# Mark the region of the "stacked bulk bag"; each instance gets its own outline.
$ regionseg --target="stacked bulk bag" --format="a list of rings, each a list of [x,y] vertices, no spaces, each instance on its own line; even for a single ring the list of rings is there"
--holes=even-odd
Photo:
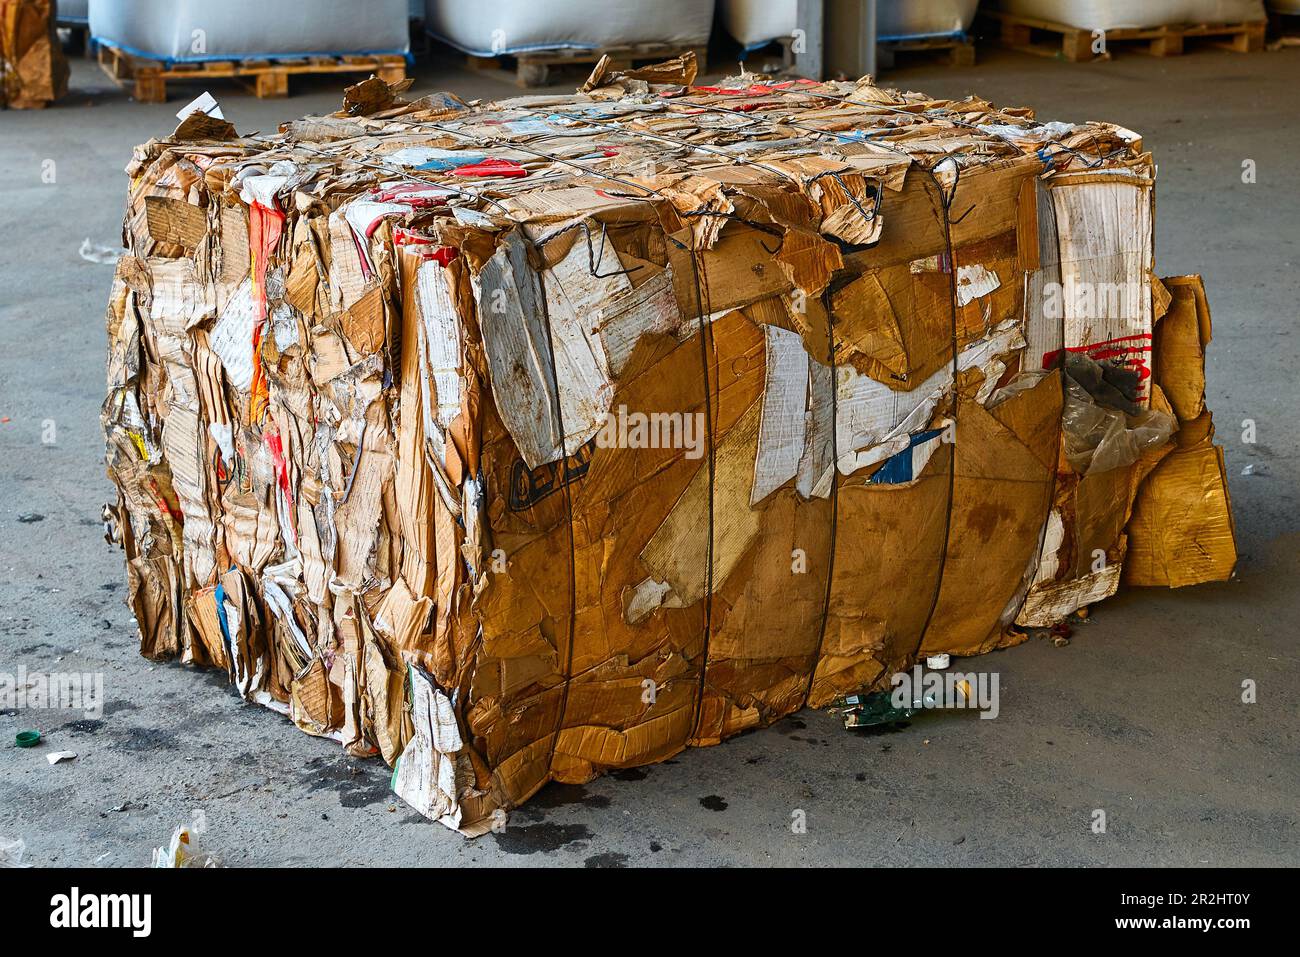
[[[500,0],[485,4],[467,4],[458,0],[425,0],[425,28],[431,35],[471,54],[485,57],[541,50],[588,49],[654,43],[695,47],[708,43],[714,15],[714,0],[656,0],[652,4],[637,0],[552,0],[543,4],[532,0]]]
[[[408,0],[298,0],[294,3],[268,3],[263,0],[91,0],[89,11],[91,37],[134,55],[167,62],[198,62],[206,60],[270,58],[346,54],[403,54],[409,51]]]

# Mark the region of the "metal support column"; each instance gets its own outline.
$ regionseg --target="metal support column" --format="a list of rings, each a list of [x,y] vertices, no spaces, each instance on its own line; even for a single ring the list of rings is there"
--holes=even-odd
[[[792,49],[794,56],[794,70],[798,75],[815,80],[823,80],[825,69],[825,0],[798,0],[796,29]]]

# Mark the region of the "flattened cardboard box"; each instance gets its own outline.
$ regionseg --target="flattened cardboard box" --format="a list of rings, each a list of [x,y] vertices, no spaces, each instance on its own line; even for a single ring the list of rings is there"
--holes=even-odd
[[[1029,111],[842,83],[736,81],[696,88],[691,58],[622,74],[602,63],[580,93],[470,105],[444,94],[409,102],[374,78],[350,89],[342,112],[290,122],[272,137],[239,136],[230,124],[195,113],[171,137],[138,147],[112,303],[105,429],[118,502],[107,511],[124,552],[144,654],[227,669],[239,693],[288,715],[301,729],[394,764],[394,789],[426,816],[477,834],[551,780],[583,782],[605,769],[650,763],[871,686],[929,653],[976,654],[1024,639],[1023,625],[1050,623],[1116,590],[1128,548],[1141,558],[1134,581],[1182,584],[1229,575],[1235,558],[1222,473],[1206,467],[1202,362],[1209,324],[1198,282],[1153,278],[1153,165],[1136,134],[1108,124],[1039,124]],[[1189,481],[1205,503],[1170,515]],[[1212,541],[1214,561],[1191,561],[1188,542]]]

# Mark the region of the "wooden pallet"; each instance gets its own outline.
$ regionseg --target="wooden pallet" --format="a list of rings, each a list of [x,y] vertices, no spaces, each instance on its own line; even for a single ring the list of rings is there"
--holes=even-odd
[[[1272,41],[1270,48],[1279,49],[1285,46],[1294,46],[1296,40],[1300,38],[1300,13],[1285,13],[1269,9],[1268,35]]]
[[[66,22],[56,22],[59,31],[68,31],[68,41],[65,45],[65,53],[70,56],[79,56],[88,59],[94,59],[93,50],[94,45],[91,40],[88,25],[84,23]]]
[[[665,61],[692,51],[696,57],[699,73],[707,72],[707,46],[682,46],[659,43],[647,43],[586,50],[546,50],[489,57],[467,55],[466,66],[473,70],[504,69],[508,61],[514,61],[516,84],[522,88],[532,88],[547,85],[552,67],[581,66],[590,67],[607,54],[612,57],[616,69],[628,69],[634,66]]]
[[[747,67],[756,63],[758,71],[764,71],[765,66],[776,70],[775,61],[778,57],[781,64],[779,70],[786,71],[793,69],[797,61],[797,55],[794,51],[794,37],[778,37],[761,47],[757,47],[744,51],[740,59]]]
[[[976,62],[976,54],[974,40],[968,35],[908,39],[900,40],[883,40],[877,43],[877,60],[879,69],[890,69],[894,67],[897,54],[914,55],[943,55],[949,65],[956,67],[965,67],[974,66]]]
[[[1002,45],[1025,52],[1079,62],[1107,58],[1114,45],[1130,45],[1156,56],[1181,55],[1188,40],[1205,40],[1216,46],[1240,52],[1257,52],[1264,49],[1266,21],[1217,24],[1189,24],[1142,28],[1120,28],[1104,31],[1106,54],[1094,52],[1094,30],[998,11],[985,11],[982,16],[996,25],[994,32]]]
[[[120,86],[125,87],[128,82],[133,83],[133,96],[138,102],[157,103],[166,102],[166,85],[170,82],[205,82],[217,79],[234,79],[250,89],[260,98],[288,96],[289,76],[300,74],[372,73],[389,83],[399,82],[406,77],[406,61],[402,55],[347,55],[298,58],[242,60],[218,60],[193,63],[168,63],[139,57],[100,42],[98,52],[99,65]]]

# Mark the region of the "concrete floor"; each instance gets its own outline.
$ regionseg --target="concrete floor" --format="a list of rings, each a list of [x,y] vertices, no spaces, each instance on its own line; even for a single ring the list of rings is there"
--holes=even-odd
[[[1253,55],[1204,50],[1164,61],[1122,52],[1113,62],[1079,66],[993,50],[971,71],[924,64],[893,72],[885,82],[954,97],[974,91],[998,103],[1034,106],[1042,118],[1114,121],[1142,132],[1159,162],[1158,274],[1204,273],[1215,317],[1208,392],[1226,450],[1242,554],[1237,581],[1181,591],[1131,590],[1100,606],[1067,648],[1036,640],[971,665],[1001,673],[1001,716],[992,722],[953,712],[925,715],[891,734],[850,734],[825,713],[808,712],[719,746],[577,787],[550,787],[514,816],[506,832],[470,843],[416,815],[390,793],[382,764],[347,759],[335,744],[305,736],[270,711],[242,703],[213,675],[151,664],[136,654],[120,554],[100,539],[99,506],[109,497],[98,422],[105,337],[101,319],[113,269],[80,258],[81,241],[117,246],[126,182],[121,172],[135,144],[173,129],[173,112],[200,87],[161,107],[132,103],[89,63],[75,62],[71,95],[50,111],[0,115],[0,671],[103,671],[108,704],[100,721],[65,712],[0,712],[0,839],[23,838],[36,865],[135,866],[199,809],[206,814],[208,847],[227,864],[730,865],[1295,865],[1300,863],[1300,654],[1295,641],[1300,565],[1296,378],[1300,197],[1292,164],[1300,150],[1300,50]],[[290,101],[260,101],[226,86],[212,90],[241,131],[272,130],[284,119],[337,108],[338,81],[307,79]],[[511,95],[515,89],[500,77],[465,74],[445,65],[420,69],[415,92],[449,89],[469,98]],[[48,736],[45,748],[24,752],[8,746],[16,730],[34,725]],[[43,753],[66,747],[77,760],[50,767]],[[1241,682],[1258,682],[1258,704],[1240,703]],[[1257,422],[1258,443],[1242,444],[1240,422]],[[1240,182],[1245,158],[1257,163],[1257,183]],[[1095,808],[1107,812],[1106,834],[1090,831]],[[807,833],[790,830],[794,811],[806,811]],[[55,421],[57,442],[41,444],[45,420]],[[55,162],[56,183],[42,183],[46,160]]]

